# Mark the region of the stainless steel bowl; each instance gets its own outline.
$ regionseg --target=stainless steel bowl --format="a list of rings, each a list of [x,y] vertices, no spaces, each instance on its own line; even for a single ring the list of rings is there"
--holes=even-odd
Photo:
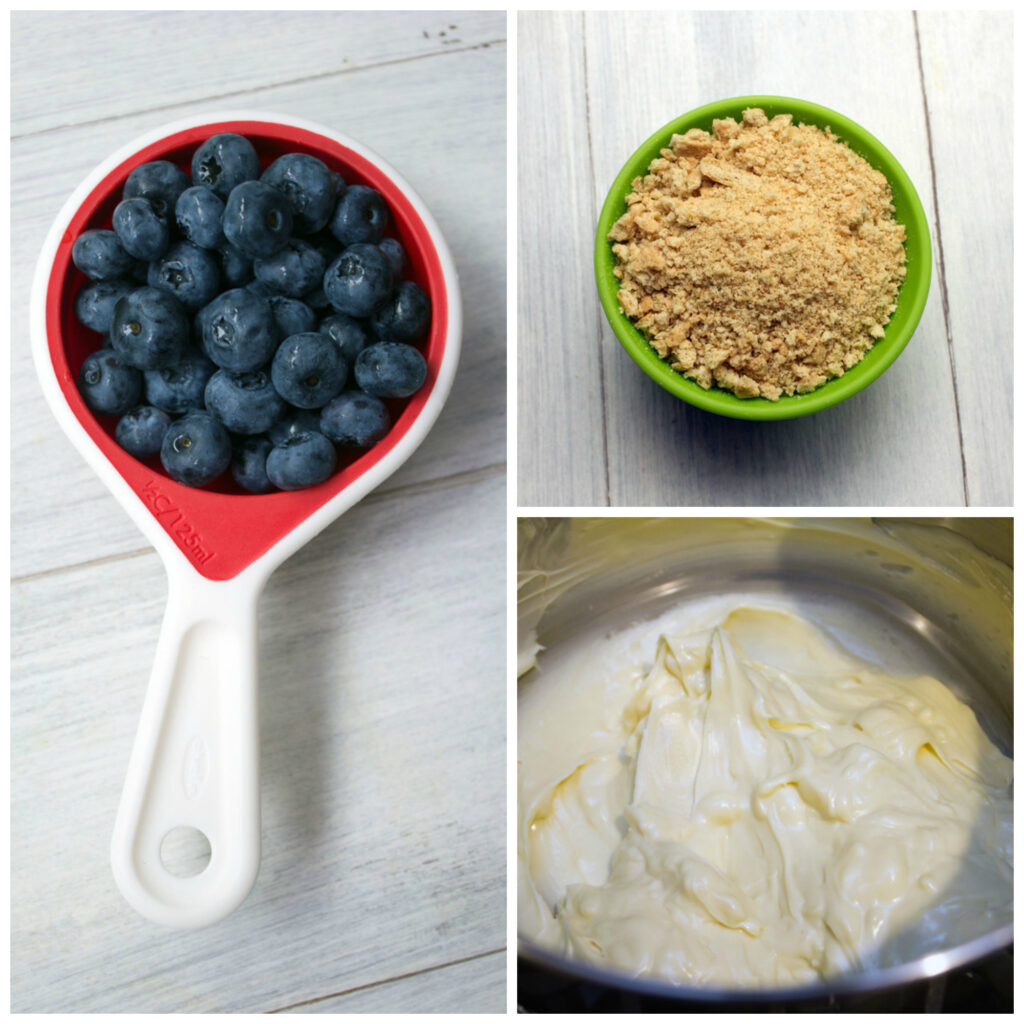
[[[780,593],[810,602],[855,602],[860,612],[876,617],[880,628],[896,631],[973,710],[996,745],[1012,757],[1012,520],[1007,518],[892,519],[726,519],[617,517],[519,520],[519,602],[521,687],[541,682],[530,669],[534,651],[570,641],[577,631],[606,623],[612,629],[654,617],[671,602],[734,590]],[[619,1001],[613,1008],[658,1009],[737,1006],[773,1008],[933,1008],[956,971],[982,970],[993,958],[1012,957],[1012,923],[953,946],[895,966],[844,975],[797,988],[744,990],[677,985],[578,962],[519,937],[520,1001],[547,993],[561,1009],[608,1008],[609,993]],[[913,1007],[896,1004],[911,992]]]

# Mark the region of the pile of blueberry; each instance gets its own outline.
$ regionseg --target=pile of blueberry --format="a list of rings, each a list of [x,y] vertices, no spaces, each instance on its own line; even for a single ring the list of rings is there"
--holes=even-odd
[[[82,325],[105,336],[103,347],[86,357],[77,381],[85,402],[96,413],[119,417],[114,436],[121,447],[140,460],[158,455],[170,478],[200,488],[230,472],[241,487],[255,493],[305,488],[325,481],[338,466],[338,447],[366,450],[385,436],[393,422],[388,400],[409,397],[423,385],[428,367],[418,347],[430,331],[430,299],[413,281],[402,279],[407,257],[399,241],[385,235],[391,214],[377,189],[346,182],[312,154],[288,153],[264,169],[250,140],[226,132],[207,139],[194,153],[190,175],[169,160],[144,163],[130,173],[109,230],[86,230],[74,241],[72,261],[90,280],[76,295],[73,311]]]

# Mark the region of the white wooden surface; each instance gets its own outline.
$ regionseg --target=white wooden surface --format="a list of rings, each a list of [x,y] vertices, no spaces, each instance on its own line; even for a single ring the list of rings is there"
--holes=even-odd
[[[518,15],[518,501],[519,506],[576,505],[914,505],[1012,505],[1012,128],[1007,97],[1012,89],[1012,14],[970,12],[634,12],[525,12]],[[832,410],[786,423],[750,423],[722,418],[692,408],[659,388],[626,355],[602,315],[593,278],[592,257],[597,215],[614,177],[636,147],[661,125],[707,101],[745,94],[789,95],[809,99],[848,115],[881,140],[904,166],[921,196],[932,231],[934,270],[928,304],[914,338],[892,368],[865,391]]]
[[[12,1008],[18,1012],[504,1011],[505,995],[505,151],[506,19],[502,13],[72,13],[14,15],[12,25],[12,394],[17,435],[12,452]],[[158,633],[166,587],[159,559],[57,429],[40,395],[28,351],[27,300],[34,260],[50,222],[73,187],[98,160],[140,132],[190,113],[231,107],[280,111],[333,125],[380,152],[416,187],[440,222],[461,272],[465,305],[464,355],[448,405],[426,442],[400,471],[276,572],[260,604],[264,858],[256,889],[239,911],[211,929],[181,934],[148,924],[126,906],[112,884],[107,851],[113,816]]]

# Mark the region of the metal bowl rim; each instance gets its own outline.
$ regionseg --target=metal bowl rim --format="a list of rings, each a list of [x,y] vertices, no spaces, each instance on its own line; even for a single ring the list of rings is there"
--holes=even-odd
[[[749,989],[679,985],[661,979],[639,976],[573,959],[544,948],[522,936],[518,937],[518,957],[544,970],[552,970],[581,981],[627,991],[645,997],[681,1001],[733,1003],[742,1002],[777,1003],[817,1000],[838,996],[872,993],[934,978],[1010,947],[1013,942],[1013,924],[1009,923],[948,950],[933,952],[895,966],[837,976],[833,979],[799,987]]]

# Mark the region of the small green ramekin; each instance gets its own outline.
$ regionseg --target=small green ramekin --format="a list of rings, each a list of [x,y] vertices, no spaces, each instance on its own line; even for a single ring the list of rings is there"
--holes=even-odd
[[[749,96],[717,101],[694,110],[670,122],[645,141],[623,167],[611,187],[599,217],[595,249],[595,268],[597,285],[604,311],[618,339],[635,362],[658,384],[685,401],[710,412],[740,419],[778,420],[798,417],[830,408],[866,387],[893,363],[914,333],[925,306],[931,278],[931,248],[928,224],[918,194],[903,168],[881,143],[856,123],[829,109],[804,100],[773,96]],[[744,108],[762,108],[768,117],[791,112],[795,122],[830,127],[835,135],[886,177],[891,187],[896,220],[905,226],[906,276],[899,293],[897,307],[885,329],[885,334],[858,364],[839,377],[804,395],[784,396],[775,402],[760,398],[741,398],[718,387],[706,390],[673,369],[655,353],[648,341],[621,310],[617,298],[619,283],[613,272],[617,263],[607,234],[626,209],[626,196],[631,192],[634,179],[647,173],[650,164],[670,142],[672,135],[699,128],[710,131],[714,119],[730,117],[740,120]]]

